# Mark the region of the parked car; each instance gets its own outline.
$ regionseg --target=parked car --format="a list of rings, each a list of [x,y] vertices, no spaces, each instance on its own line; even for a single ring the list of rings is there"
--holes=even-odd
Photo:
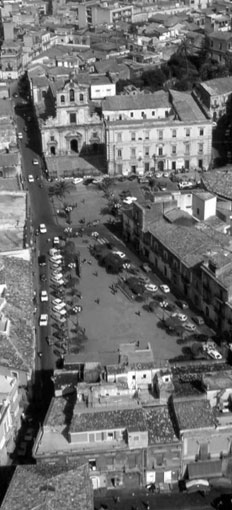
[[[213,359],[217,360],[221,360],[222,359],[222,355],[216,350],[211,348],[212,349],[208,349],[207,352],[209,356]]]
[[[28,177],[28,181],[29,183],[33,183],[34,181],[34,176],[31,174],[29,174]]]
[[[33,159],[32,161],[33,165],[39,165],[39,163],[38,159],[34,158]]]
[[[185,487],[186,485],[186,491],[189,493],[201,492],[201,493],[205,494],[209,492],[210,492],[210,485],[208,480],[202,479],[194,479],[196,480],[187,481]]]
[[[152,292],[156,292],[158,291],[158,287],[154,284],[150,283],[146,284],[145,285],[145,289],[148,291]]]
[[[197,325],[204,325],[205,323],[204,319],[202,318],[204,317],[198,316],[193,316],[192,319]]]
[[[18,132],[18,137],[20,140],[23,139],[23,135],[22,132]]]
[[[169,285],[163,284],[161,285],[160,286],[160,290],[161,288],[162,292],[166,293],[170,293],[170,288],[167,286]]]
[[[52,282],[57,285],[59,286],[63,286],[65,283],[63,279],[62,278],[58,279],[57,279],[53,276],[51,276],[51,282]]]
[[[44,273],[40,275],[40,281],[42,282],[46,282],[47,280],[47,278],[46,273],[45,275]]]

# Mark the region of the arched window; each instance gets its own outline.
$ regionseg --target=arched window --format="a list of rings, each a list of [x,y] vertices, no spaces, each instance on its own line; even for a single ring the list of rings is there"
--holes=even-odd
[[[74,102],[75,98],[74,90],[72,89],[70,89],[70,102]]]
[[[65,96],[63,95],[61,95],[60,99],[61,103],[65,103]]]
[[[84,101],[84,95],[82,94],[80,94],[79,98],[81,103],[82,102]]]

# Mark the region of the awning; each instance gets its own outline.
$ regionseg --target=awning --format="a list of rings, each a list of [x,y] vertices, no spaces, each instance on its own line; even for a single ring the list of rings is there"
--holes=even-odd
[[[194,463],[189,463],[188,466],[188,476],[189,480],[191,480],[201,478],[205,478],[207,479],[211,477],[218,477],[222,476],[222,465],[221,460],[217,460],[213,461],[198,461]]]

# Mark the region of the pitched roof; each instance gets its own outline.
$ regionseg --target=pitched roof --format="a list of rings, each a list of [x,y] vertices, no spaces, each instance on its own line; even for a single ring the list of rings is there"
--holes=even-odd
[[[150,232],[188,267],[192,267],[197,264],[202,263],[209,251],[218,247],[228,246],[229,242],[227,236],[217,232],[206,225],[202,228],[198,228],[195,226],[189,226],[189,227],[168,223],[163,219],[161,219],[148,228]]]
[[[30,510],[33,508],[47,510],[69,510],[72,508],[78,508],[78,510],[93,510],[93,491],[88,469],[87,464],[73,469],[58,465],[54,466],[50,465],[48,466],[44,465],[40,466],[31,465],[29,466],[17,466],[1,507],[2,510]]]
[[[127,96],[123,95],[106,98],[102,103],[102,107],[103,111],[126,110],[152,109],[159,108],[170,108],[170,104],[168,99],[168,95],[164,90],[160,90],[152,94],[144,94],[133,96]]]
[[[190,94],[173,90],[170,91],[172,98],[173,104],[181,121],[187,122],[202,121],[206,122],[206,117]]]
[[[148,432],[148,438],[149,444],[156,444],[163,443],[172,442],[177,440],[167,406],[156,406],[158,407],[145,408],[143,411],[146,424]]]
[[[204,89],[211,95],[217,95],[231,93],[232,91],[232,76],[227,76],[229,77],[218,78],[212,79],[204,82],[200,84],[200,87]]]
[[[182,430],[187,430],[204,428],[213,427],[217,424],[217,421],[215,413],[211,407],[209,402],[205,399],[201,400],[199,399],[193,400],[190,399],[179,402],[174,401],[174,408],[180,432]]]

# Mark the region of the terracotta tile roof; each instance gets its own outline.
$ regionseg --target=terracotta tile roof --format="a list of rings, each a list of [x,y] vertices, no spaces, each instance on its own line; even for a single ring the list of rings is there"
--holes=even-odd
[[[156,444],[177,441],[177,439],[169,413],[167,406],[156,406],[158,407],[148,408],[143,410],[145,420],[148,432],[148,438],[149,444]]]
[[[215,414],[209,403],[206,399],[202,400],[199,399],[195,400],[188,399],[180,402],[174,401],[174,408],[178,424],[180,431],[187,430],[214,427],[216,426],[217,422]]]
[[[40,510],[69,510],[74,507],[80,510],[94,510],[93,499],[93,490],[87,465],[70,469],[63,466],[37,466],[31,465],[29,466],[17,466],[5,497],[1,507],[2,510],[32,510],[32,508]]]
[[[144,420],[143,413],[142,409],[136,408],[134,409],[121,409],[109,411],[99,411],[91,413],[87,412],[79,413],[77,416],[74,411],[74,413],[70,429],[70,432],[81,432],[95,430],[122,429],[134,430],[139,431],[146,431],[146,425]]]
[[[7,303],[4,312],[11,322],[9,339],[1,334],[1,365],[7,366],[27,371],[32,368],[34,352],[33,341],[33,332],[34,324],[33,320],[32,287],[32,270],[30,262],[12,257],[1,257],[4,264],[5,277],[7,287],[5,296]]]
[[[141,94],[134,96],[116,96],[104,99],[102,103],[102,107],[103,111],[126,110],[130,110],[164,108],[170,108],[170,104],[168,98],[168,94],[162,90],[161,90],[151,94]]]

